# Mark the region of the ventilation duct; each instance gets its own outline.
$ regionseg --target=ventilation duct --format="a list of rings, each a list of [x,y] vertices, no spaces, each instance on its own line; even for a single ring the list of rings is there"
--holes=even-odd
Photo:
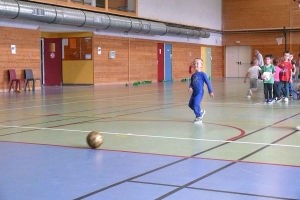
[[[85,20],[85,15],[82,11],[68,8],[59,7],[55,7],[56,11],[56,17],[53,23],[58,24],[71,25],[78,26],[82,26],[85,24],[86,18]]]
[[[209,32],[205,32],[205,37],[203,38],[209,38],[210,37],[210,33]]]
[[[167,31],[167,26],[165,24],[156,22],[150,22],[150,32],[149,32],[150,34],[161,35],[165,35]]]
[[[201,31],[185,28],[169,26],[163,23],[118,16],[98,13],[62,7],[57,6],[47,5],[30,2],[11,0],[0,0],[0,17],[14,19],[23,19],[55,24],[70,25],[80,27],[87,27],[99,29],[109,29],[117,31],[157,35],[163,36],[164,35],[176,35],[178,36],[210,38],[210,33],[205,31]]]
[[[90,27],[92,28],[97,27],[99,29],[106,29],[108,28],[110,24],[110,20],[109,16],[105,14],[101,14],[97,13],[88,12],[84,11],[86,20],[84,26],[86,27]]]
[[[131,18],[130,21],[131,19],[131,24],[132,26],[130,30],[129,31],[129,32],[133,32],[138,33],[142,30],[142,24],[141,20],[137,19],[135,19]]]
[[[170,35],[179,35],[181,32],[180,28],[176,27],[174,27],[168,26],[167,29],[167,34]]]
[[[206,34],[206,32],[204,31],[200,31],[200,37],[205,38]]]
[[[141,29],[140,33],[148,34],[150,31],[150,26],[151,26],[149,21],[143,20],[141,20],[142,25],[142,29]]]
[[[198,30],[193,30],[193,37],[200,37],[200,31]]]
[[[193,30],[184,28],[180,28],[181,32],[180,31],[180,35],[183,35],[188,37],[192,37],[194,33]]]
[[[17,2],[13,1],[1,1],[0,4],[0,16],[2,17],[11,18],[13,19],[17,17],[18,16],[19,8]]]
[[[17,14],[16,18],[21,18],[31,20],[44,22],[51,23],[53,22],[56,16],[56,13],[55,8],[51,7],[53,6],[34,4],[26,2],[17,2],[17,6],[19,4],[17,11],[19,11],[15,14]]]
[[[109,15],[110,20],[110,24],[108,28],[110,29],[117,30],[121,31],[126,32],[130,30],[132,25],[130,24],[132,24],[130,19],[128,18],[115,16]]]

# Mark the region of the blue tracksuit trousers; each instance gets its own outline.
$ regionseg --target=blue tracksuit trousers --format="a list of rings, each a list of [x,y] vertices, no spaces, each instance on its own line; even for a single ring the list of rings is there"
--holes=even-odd
[[[196,117],[201,117],[201,108],[200,106],[204,93],[198,93],[200,94],[192,95],[189,102],[189,106],[194,112]]]

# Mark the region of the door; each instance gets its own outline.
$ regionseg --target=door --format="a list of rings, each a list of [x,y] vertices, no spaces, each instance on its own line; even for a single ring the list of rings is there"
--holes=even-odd
[[[249,66],[250,68],[251,56],[251,46],[227,46],[226,49],[226,77],[245,77],[245,74],[247,73]]]
[[[212,58],[211,49],[210,47],[206,47],[206,72],[209,79],[211,80],[212,75],[210,74],[212,74],[211,71],[211,66]]]
[[[172,44],[165,44],[165,80],[167,81],[171,81],[172,79]]]
[[[203,71],[207,74],[207,76],[211,81],[211,62],[212,58],[211,53],[211,48],[209,47],[201,47],[201,57],[203,61],[203,65],[202,70]]]
[[[248,70],[251,65],[251,63],[250,65],[252,59],[251,58],[251,53],[252,49],[251,46],[240,46],[239,49],[239,61],[240,61],[238,69],[238,77],[243,77],[243,79],[248,71]]]
[[[158,75],[158,81],[160,82],[164,80],[165,77],[164,64],[165,66],[164,61],[164,43],[158,43],[157,46],[157,59]]]
[[[45,86],[54,86],[61,85],[62,81],[62,42],[60,38],[44,38],[44,52],[43,56],[44,62],[44,66],[42,71],[43,77],[43,82]]]

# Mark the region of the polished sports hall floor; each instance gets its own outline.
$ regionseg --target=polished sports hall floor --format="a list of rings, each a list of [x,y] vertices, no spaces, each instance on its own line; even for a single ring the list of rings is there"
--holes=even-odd
[[[291,100],[287,103],[264,104],[262,83],[251,99],[246,98],[248,83],[244,84],[243,79],[233,78],[217,78],[212,81],[215,97],[211,99],[206,91],[201,107],[206,111],[202,124],[193,124],[194,115],[187,105],[190,95],[188,91],[188,82],[175,82],[144,84],[137,86],[118,85],[45,87],[41,90],[1,94],[0,115],[0,200],[67,200],[71,199],[120,200],[151,200],[155,199],[190,200],[198,199],[209,200],[241,200],[300,199],[300,131],[296,131],[295,127],[300,124],[300,101]],[[103,135],[104,143],[96,150],[89,148],[86,142],[86,135],[92,131],[98,131]]]

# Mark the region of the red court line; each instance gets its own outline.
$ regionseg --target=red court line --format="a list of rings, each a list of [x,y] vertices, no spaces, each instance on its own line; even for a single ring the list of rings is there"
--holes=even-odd
[[[41,115],[43,116],[47,116],[45,117],[52,116],[60,116],[62,114],[48,114],[46,115]]]
[[[237,139],[245,135],[245,131],[244,130],[237,127],[227,125],[219,124],[212,123],[208,123],[206,124],[211,124],[223,126],[239,130],[240,132],[240,134],[234,137],[227,139],[227,141],[232,141]]]
[[[66,148],[85,149],[89,149],[92,151],[107,151],[118,152],[131,153],[138,154],[151,155],[164,156],[168,156],[182,158],[190,158],[197,159],[210,160],[225,161],[239,163],[246,163],[257,164],[270,165],[286,167],[293,167],[300,168],[300,165],[296,165],[280,164],[273,163],[259,162],[249,161],[237,160],[223,159],[209,158],[205,158],[190,156],[184,156],[168,154],[151,153],[143,152],[129,151],[121,150],[105,149],[97,148],[99,149],[94,149],[87,147],[78,147],[63,145],[46,144],[42,143],[38,143],[22,142],[18,142],[10,141],[0,140],[0,142],[12,143],[25,144],[34,145],[49,146]]]
[[[37,115],[33,117],[28,117],[21,119],[15,119],[11,120],[1,121],[0,123],[11,122],[19,121],[31,119],[39,118],[43,117],[56,116],[61,115],[59,114],[49,114],[47,115]]]

